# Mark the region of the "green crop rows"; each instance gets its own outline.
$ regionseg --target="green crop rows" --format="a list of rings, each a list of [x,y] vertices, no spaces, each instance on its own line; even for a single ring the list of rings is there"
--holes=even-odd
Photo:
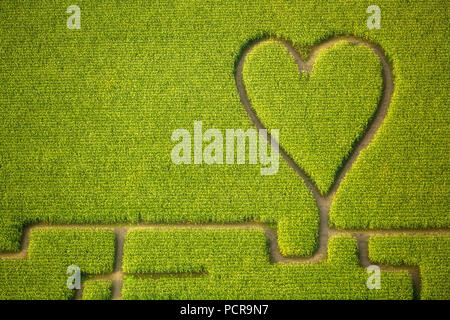
[[[82,275],[94,275],[113,272],[115,241],[114,232],[110,230],[80,229],[35,229],[31,231],[29,248],[27,257],[22,259],[8,258],[0,258],[0,299],[67,299],[73,297],[74,291],[67,288],[66,283],[68,277],[67,268],[73,264],[80,268]]]
[[[122,269],[125,274],[122,295],[123,299],[412,299],[413,289],[410,276],[406,271],[381,271],[382,290],[369,290],[366,286],[367,272],[360,265],[356,240],[348,235],[335,236],[329,240],[327,260],[315,263],[280,264],[272,262],[269,256],[267,239],[263,231],[252,229],[189,229],[165,230],[131,230],[126,235]],[[39,228],[31,230],[29,250],[27,258],[0,258],[0,299],[67,299],[73,297],[73,291],[66,289],[67,265],[79,265],[84,280],[82,299],[107,300],[111,298],[111,280],[89,279],[94,276],[113,272],[114,256],[114,234],[112,230],[98,229],[68,229]],[[369,243],[369,256],[372,262],[390,266],[412,265],[420,267],[422,281],[421,288],[421,297],[425,299],[446,299],[449,295],[449,236],[384,236],[371,236]]]
[[[449,2],[444,0],[331,0],[232,0],[220,1],[184,0],[76,1],[81,10],[82,24],[80,31],[66,28],[67,4],[50,0],[1,0],[0,5],[0,285],[0,299],[71,299],[75,294],[65,287],[67,265],[78,264],[86,278],[113,272],[115,240],[113,230],[82,229],[83,225],[192,224],[237,224],[252,222],[276,229],[278,247],[283,256],[311,258],[318,250],[320,221],[338,232],[387,232],[392,229],[404,229],[408,232],[439,230],[446,234],[450,226],[449,53],[448,30]],[[328,255],[321,264],[279,264],[269,260],[265,234],[254,230],[176,230],[130,230],[125,243],[123,299],[202,298],[361,298],[413,298],[411,277],[404,271],[382,273],[390,287],[372,291],[365,289],[366,270],[358,264],[355,239],[345,236],[330,239]],[[276,39],[290,41],[305,61],[314,46],[338,36],[350,36],[382,48],[394,74],[394,90],[386,118],[368,147],[362,151],[344,178],[330,204],[329,221],[321,221],[319,208],[306,184],[281,157],[277,175],[261,176],[260,165],[174,165],[170,156],[174,144],[170,138],[173,131],[182,128],[192,131],[194,121],[203,121],[203,129],[248,129],[254,127],[243,107],[236,86],[236,66],[244,50],[257,40],[267,38],[248,55],[244,67],[244,82],[252,105],[266,127],[280,130],[280,144],[313,181],[324,197],[355,143],[364,133],[383,92],[380,60],[368,48],[343,42],[320,52],[310,74],[300,72],[290,54]],[[370,262],[394,266],[411,265],[421,269],[421,299],[449,299],[448,236],[373,236],[369,243]],[[84,284],[83,299],[110,299],[113,293],[111,280],[88,279]],[[20,251],[25,228],[40,223],[48,225],[78,225],[82,228],[32,229],[28,257],[6,258],[1,255]],[[381,29],[367,29],[367,6],[375,4],[382,9]]]
[[[368,48],[361,46],[354,46],[345,42],[340,43],[325,51],[319,53],[310,75],[304,72],[300,73],[298,67],[290,53],[279,42],[268,42],[260,45],[251,52],[244,67],[244,81],[252,106],[265,126],[269,128],[279,128],[282,132],[280,143],[299,165],[309,174],[324,195],[333,183],[337,172],[351,151],[355,141],[360,138],[377,107],[381,96],[382,84],[381,65],[377,56]]]
[[[128,233],[125,244],[123,266],[124,271],[129,274],[155,273],[168,275],[153,278],[134,276],[126,276],[122,293],[124,299],[412,299],[411,279],[406,272],[381,272],[384,285],[381,290],[369,290],[366,286],[367,272],[358,263],[356,240],[348,236],[334,237],[329,244],[329,259],[321,263],[289,265],[273,264],[269,261],[265,234],[261,231],[249,229],[245,230],[135,230]]]
[[[53,1],[29,1],[19,4],[9,0],[1,2],[0,14],[2,35],[0,108],[2,112],[0,153],[1,205],[2,222],[0,244],[3,250],[18,250],[18,239],[15,226],[36,221],[62,223],[167,222],[239,222],[256,219],[268,222],[316,215],[314,204],[303,183],[283,162],[277,176],[260,177],[258,165],[175,166],[170,162],[170,135],[176,128],[191,128],[194,120],[202,120],[205,128],[250,128],[251,124],[244,111],[237,96],[233,72],[239,52],[248,40],[264,34],[278,35],[290,40],[302,50],[336,34],[350,34],[376,42],[386,51],[394,66],[396,88],[388,117],[372,145],[360,157],[341,186],[332,210],[332,221],[338,228],[448,227],[450,223],[448,211],[448,139],[445,107],[448,99],[448,73],[442,69],[447,63],[448,42],[444,32],[447,21],[445,1],[427,1],[414,4],[402,1],[377,1],[383,12],[383,28],[375,31],[368,30],[364,22],[369,1],[336,1],[292,2],[276,5],[266,1],[227,1],[213,6],[192,1],[168,5],[157,1],[144,3],[131,1],[125,5],[114,2],[98,5],[85,0],[78,3],[83,9],[83,26],[80,32],[73,32],[65,27],[66,11]],[[291,242],[292,253],[310,252]],[[333,117],[325,108],[323,118]]]
[[[411,265],[420,267],[422,284],[421,295],[421,299],[441,299],[448,300],[450,296],[450,236],[413,236],[403,235],[401,236],[374,236],[370,238],[369,245],[369,258],[375,263],[397,266],[400,265]]]

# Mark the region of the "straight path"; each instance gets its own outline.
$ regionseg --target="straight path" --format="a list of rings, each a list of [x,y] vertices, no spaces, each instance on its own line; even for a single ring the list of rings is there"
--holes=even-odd
[[[122,263],[123,249],[126,233],[131,229],[173,229],[177,228],[212,229],[259,229],[264,231],[269,241],[271,260],[275,263],[304,263],[319,262],[326,259],[328,242],[329,238],[336,235],[349,234],[356,238],[358,245],[361,266],[366,267],[370,265],[368,253],[368,238],[372,235],[390,235],[397,234],[420,235],[437,235],[450,234],[449,229],[423,230],[380,230],[342,231],[329,228],[328,223],[330,206],[339,187],[341,182],[360,154],[371,142],[386,116],[394,87],[392,70],[385,57],[383,50],[374,44],[352,37],[339,37],[324,42],[314,47],[308,60],[304,62],[292,44],[283,40],[278,40],[292,55],[298,66],[299,70],[310,72],[317,56],[320,51],[328,48],[341,41],[346,41],[354,44],[366,46],[377,55],[383,68],[383,80],[384,86],[381,100],[375,115],[369,124],[364,136],[356,143],[354,148],[338,173],[337,177],[328,194],[322,195],[308,174],[296,164],[283,148],[279,146],[280,153],[288,164],[305,183],[311,192],[317,204],[320,214],[319,239],[319,246],[317,250],[311,257],[305,258],[282,256],[278,246],[277,231],[263,224],[254,222],[228,225],[218,224],[195,225],[189,224],[167,225],[138,225],[134,226],[116,225],[90,225],[86,226],[76,225],[51,226],[39,224],[25,228],[21,250],[16,253],[0,253],[0,258],[27,258],[30,232],[33,228],[106,228],[114,230],[116,237],[116,250],[115,265],[113,273],[96,277],[93,279],[112,280],[112,299],[120,299],[123,279]],[[240,56],[235,75],[236,86],[242,103],[246,112],[257,129],[265,129],[252,106],[245,89],[242,73],[245,59],[250,52],[260,44],[273,39],[262,39],[249,45]],[[415,295],[419,297],[421,281],[418,267],[383,267],[384,270],[406,270],[411,274]],[[268,135],[267,139],[272,144],[279,144]],[[75,298],[80,299],[82,290],[77,291]]]

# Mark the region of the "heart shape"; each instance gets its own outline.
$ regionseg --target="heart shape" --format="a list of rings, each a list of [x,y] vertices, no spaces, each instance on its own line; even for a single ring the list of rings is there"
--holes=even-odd
[[[370,121],[376,112],[382,96],[383,86],[382,66],[379,59],[370,48],[345,41],[338,42],[320,51],[307,62],[303,62],[296,51],[285,42],[269,39],[259,43],[246,55],[242,73],[243,83],[253,110],[266,128],[280,130],[280,145],[314,182],[322,195],[326,194],[332,186],[339,171],[349,156],[356,142],[362,138]]]

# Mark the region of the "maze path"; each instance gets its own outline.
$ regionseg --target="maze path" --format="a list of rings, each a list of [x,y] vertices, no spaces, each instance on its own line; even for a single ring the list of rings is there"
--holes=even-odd
[[[363,138],[358,141],[347,160],[344,163],[328,195],[323,196],[315,184],[309,176],[292,158],[279,144],[268,135],[267,139],[271,144],[278,145],[281,155],[288,164],[299,176],[305,183],[313,195],[319,209],[320,214],[319,237],[319,248],[315,254],[321,257],[326,252],[328,240],[331,231],[328,225],[330,207],[341,182],[358,157],[361,151],[365,149],[370,143],[383,122],[389,106],[394,88],[392,68],[388,64],[382,49],[375,45],[353,37],[339,37],[324,42],[316,46],[312,51],[308,60],[304,62],[292,44],[284,40],[278,40],[289,52],[293,57],[298,66],[299,70],[309,72],[311,71],[318,53],[342,41],[347,41],[353,44],[358,44],[366,46],[374,52],[378,57],[383,68],[383,83],[384,85],[382,98],[374,119],[369,125]],[[250,52],[268,39],[262,39],[249,45],[243,52],[240,58],[235,75],[236,85],[242,104],[249,117],[258,130],[265,129],[264,125],[252,107],[251,103],[246,91],[243,79],[243,70],[246,58]]]
[[[359,250],[360,264],[365,267],[370,265],[367,245],[369,235],[392,235],[397,234],[420,235],[439,235],[450,234],[449,229],[421,230],[370,230],[346,231],[334,230],[328,227],[329,209],[341,182],[360,154],[370,143],[383,122],[386,115],[394,88],[392,69],[386,60],[383,50],[375,45],[353,37],[339,37],[322,43],[314,48],[308,61],[303,62],[298,53],[292,45],[286,41],[279,40],[288,50],[292,55],[297,63],[300,70],[310,71],[317,55],[322,50],[328,48],[340,41],[346,41],[356,44],[360,44],[369,48],[378,56],[383,67],[384,90],[382,99],[376,114],[362,139],[358,141],[339,173],[328,195],[322,195],[312,180],[292,159],[280,146],[280,152],[284,159],[305,182],[315,199],[320,212],[319,248],[310,258],[288,258],[281,255],[277,241],[277,232],[264,224],[250,223],[235,225],[170,225],[106,226],[77,226],[63,225],[56,228],[113,228],[115,232],[117,241],[116,255],[114,272],[109,275],[98,276],[94,279],[113,280],[112,299],[120,299],[123,279],[122,264],[123,248],[126,232],[131,229],[148,229],[163,228],[167,229],[180,228],[256,228],[264,231],[270,243],[270,250],[271,260],[275,263],[291,264],[316,262],[323,261],[327,255],[328,240],[334,235],[349,234],[357,239]],[[245,58],[257,45],[266,39],[262,39],[249,45],[243,52],[239,60],[235,74],[236,84],[241,101],[249,117],[258,129],[265,128],[252,108],[243,83],[242,72]],[[32,228],[53,228],[57,226],[46,226],[41,223],[33,226],[25,228],[23,234],[22,249],[17,253],[0,253],[0,258],[26,258],[29,244],[30,232]],[[382,269],[387,271],[398,270],[406,270],[411,274],[416,295],[420,293],[421,280],[418,267],[383,267]],[[269,143],[278,143],[269,137]],[[81,291],[78,291],[76,297],[81,298]]]
[[[277,234],[275,230],[263,224],[257,223],[248,223],[244,224],[220,225],[215,224],[207,225],[148,225],[126,226],[122,225],[96,226],[64,225],[59,226],[39,224],[25,228],[21,251],[14,253],[4,253],[0,254],[0,258],[23,259],[27,257],[31,230],[36,229],[48,228],[65,229],[110,229],[114,230],[116,238],[116,245],[115,264],[113,272],[110,274],[94,276],[91,280],[112,280],[112,298],[117,300],[121,298],[121,291],[124,273],[122,269],[123,248],[127,232],[131,230],[162,230],[189,229],[197,230],[202,229],[206,230],[217,229],[228,230],[239,229],[243,230],[250,229],[263,231],[269,241],[269,247],[270,259],[272,263],[281,264],[296,264],[317,263],[327,259],[327,252],[308,258],[298,258],[292,257],[288,258],[281,255],[277,242]],[[380,231],[347,231],[331,230],[330,237],[342,235],[350,235],[356,238],[358,244],[360,265],[366,267],[371,264],[369,259],[367,245],[369,237],[373,235],[381,235],[385,236],[406,234],[403,230]],[[419,268],[415,266],[381,266],[381,270],[388,271],[406,271],[411,274],[416,298],[420,295],[420,288],[421,282]],[[418,230],[406,233],[409,235],[425,235],[429,236],[448,235],[450,234],[449,230]],[[82,290],[78,290],[75,295],[75,299],[81,299],[82,295]]]

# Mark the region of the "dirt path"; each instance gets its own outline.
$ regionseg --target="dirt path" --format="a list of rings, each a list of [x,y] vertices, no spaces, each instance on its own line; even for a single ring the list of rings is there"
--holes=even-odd
[[[322,50],[330,47],[340,41],[346,41],[356,44],[360,44],[369,48],[378,56],[383,67],[383,73],[384,87],[381,102],[373,119],[369,125],[364,136],[356,143],[353,150],[339,172],[335,181],[327,195],[323,196],[309,176],[297,165],[281,146],[279,150],[283,158],[304,181],[314,197],[320,212],[319,241],[319,246],[317,250],[310,258],[290,258],[282,256],[278,246],[277,231],[264,224],[253,222],[241,224],[208,224],[204,225],[190,224],[164,225],[160,224],[148,225],[144,224],[131,226],[125,225],[72,225],[53,226],[38,224],[24,229],[21,251],[17,253],[0,253],[0,258],[27,258],[30,233],[33,228],[98,228],[113,229],[116,236],[116,249],[115,264],[113,273],[94,277],[95,280],[112,280],[112,299],[121,299],[121,291],[124,274],[122,268],[123,249],[126,233],[131,229],[174,229],[178,228],[209,229],[259,229],[264,231],[269,241],[271,260],[275,263],[316,263],[326,259],[327,253],[328,239],[334,235],[348,234],[354,236],[358,243],[361,266],[366,267],[371,264],[368,255],[368,240],[371,235],[388,235],[397,234],[420,235],[435,235],[450,234],[449,230],[445,229],[433,230],[375,230],[347,231],[333,230],[328,227],[329,212],[332,201],[341,182],[356,160],[360,152],[369,145],[382,123],[387,113],[394,87],[392,70],[386,60],[382,49],[374,45],[352,37],[339,37],[319,44],[312,51],[308,60],[304,62],[293,46],[289,42],[278,40],[293,56],[300,70],[310,72],[318,53]],[[242,74],[245,58],[256,46],[269,39],[262,39],[249,45],[243,52],[240,58],[235,75],[237,89],[242,103],[248,115],[257,129],[265,129],[252,107],[244,86]],[[411,274],[416,298],[419,297],[421,281],[418,267],[404,266],[406,267],[382,267],[383,270],[406,270]],[[76,299],[80,299],[83,291],[79,289],[75,296]],[[269,143],[279,144],[268,136]]]
[[[265,127],[252,107],[250,100],[246,91],[243,79],[243,70],[246,58],[251,51],[261,44],[267,41],[277,41],[284,46],[293,57],[300,71],[310,72],[317,56],[320,51],[328,48],[342,41],[346,41],[355,44],[360,44],[369,48],[378,56],[383,68],[383,82],[384,86],[381,100],[376,113],[365,134],[358,142],[355,146],[350,155],[345,161],[328,195],[323,196],[315,184],[306,172],[301,168],[297,164],[279,144],[268,135],[267,139],[271,144],[278,145],[281,155],[292,169],[303,179],[316,201],[320,214],[319,239],[319,248],[312,258],[313,260],[318,256],[320,260],[326,252],[328,241],[331,231],[328,226],[329,210],[335,194],[342,180],[357,158],[360,152],[368,146],[385,118],[390,101],[394,85],[393,80],[392,71],[384,56],[382,49],[353,37],[339,37],[324,42],[314,47],[310,54],[309,58],[306,62],[302,60],[299,54],[292,44],[284,40],[266,39],[262,39],[251,44],[244,50],[239,60],[235,74],[236,85],[243,107],[257,129],[265,129]]]
[[[230,229],[251,229],[263,231],[269,240],[270,258],[272,263],[291,264],[318,263],[327,258],[327,251],[317,251],[312,257],[284,257],[280,252],[277,239],[277,231],[265,224],[254,222],[249,222],[242,224],[208,224],[204,225],[192,224],[165,225],[159,224],[121,225],[54,225],[38,224],[26,227],[24,233],[21,250],[16,253],[0,253],[0,258],[22,259],[27,257],[29,244],[30,235],[32,230],[45,228],[52,229],[105,229],[114,230],[116,238],[116,244],[115,263],[113,273],[94,276],[86,281],[101,280],[107,280],[112,281],[112,300],[120,300],[124,274],[122,267],[123,252],[126,234],[130,230],[162,230],[185,229],[221,229],[225,230]],[[416,230],[412,231],[398,230],[345,231],[335,230],[330,230],[327,236],[350,235],[356,238],[358,243],[361,266],[366,267],[370,265],[367,246],[368,240],[371,235],[394,235],[398,234],[419,235],[437,235],[450,234],[450,230],[440,229],[438,230]],[[415,296],[419,297],[421,282],[419,268],[415,266],[404,266],[398,267],[380,266],[381,270],[390,271],[406,271],[411,273]],[[145,278],[157,278],[168,274],[155,275],[157,274],[142,274],[140,275],[133,275]],[[81,299],[84,285],[84,281],[81,290],[76,290],[74,299]],[[201,276],[205,274],[198,274],[188,275],[182,274],[179,276]]]
[[[285,40],[266,38],[252,43],[241,53],[235,74],[236,86],[243,106],[247,114],[257,129],[266,129],[251,105],[251,102],[246,91],[243,79],[243,68],[248,54],[259,45],[267,41],[277,41],[285,47],[292,56],[297,64],[300,72],[310,72],[317,56],[320,51],[331,47],[339,42],[344,41],[357,45],[362,45],[372,50],[379,59],[383,69],[383,86],[382,97],[376,112],[361,140],[357,141],[350,155],[344,161],[330,190],[327,195],[322,195],[317,187],[308,174],[301,168],[297,164],[282,147],[268,135],[267,139],[271,144],[278,145],[281,155],[288,164],[305,183],[311,192],[317,204],[320,214],[319,237],[319,246],[312,258],[300,260],[306,262],[314,262],[324,259],[327,250],[328,240],[331,236],[340,232],[329,228],[328,224],[330,208],[337,190],[345,176],[351,168],[361,152],[368,146],[381,126],[386,116],[394,89],[393,72],[385,57],[383,49],[376,45],[354,37],[338,37],[321,43],[314,47],[309,56],[308,60],[304,61],[292,44]],[[382,234],[375,231],[363,231],[359,232],[348,232],[357,239],[360,252],[361,265],[367,267],[370,263],[368,256],[368,237],[372,234]],[[275,261],[284,262],[294,262],[300,259],[289,259],[282,257],[276,244],[276,231],[265,232],[271,241],[271,249]],[[412,276],[416,297],[420,290],[420,276],[418,268],[404,267]],[[409,234],[418,232],[408,230]],[[406,231],[398,231],[404,233]]]
[[[383,50],[376,46],[352,37],[339,37],[324,42],[314,47],[310,54],[309,58],[306,62],[302,60],[299,54],[292,44],[283,40],[276,40],[285,47],[292,56],[297,64],[300,71],[310,72],[317,56],[320,51],[328,48],[342,41],[346,41],[355,44],[361,44],[371,49],[378,56],[383,68],[383,82],[384,86],[379,106],[363,137],[356,143],[354,148],[338,173],[335,181],[332,186],[328,195],[322,195],[316,185],[305,171],[301,168],[295,162],[278,142],[274,140],[268,135],[267,139],[271,144],[278,145],[281,154],[283,158],[288,164],[305,183],[312,194],[318,207],[320,216],[319,235],[319,245],[318,249],[311,259],[313,261],[323,258],[326,253],[328,242],[331,232],[328,224],[330,207],[339,185],[358,157],[360,152],[366,148],[371,142],[382,123],[387,113],[394,87],[393,80],[392,70],[385,58]],[[249,45],[242,53],[236,68],[235,77],[236,85],[240,98],[242,104],[247,114],[258,130],[265,129],[265,127],[252,107],[251,103],[246,91],[243,79],[243,69],[247,55],[260,44],[275,39],[262,39]]]

